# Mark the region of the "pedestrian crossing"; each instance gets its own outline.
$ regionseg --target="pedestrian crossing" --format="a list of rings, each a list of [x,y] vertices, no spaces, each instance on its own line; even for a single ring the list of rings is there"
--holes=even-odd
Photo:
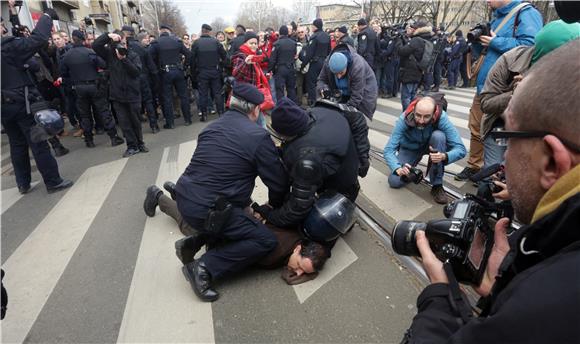
[[[261,272],[255,275],[266,277],[243,280],[242,284],[231,283],[240,288],[247,288],[243,295],[248,301],[227,299],[233,293],[223,292],[223,298],[214,304],[199,302],[181,272],[180,263],[175,257],[173,243],[183,236],[173,220],[158,211],[155,217],[145,219],[137,256],[130,272],[132,276],[120,322],[114,326],[119,332],[115,335],[117,343],[138,343],[181,342],[214,343],[220,342],[220,334],[228,330],[230,324],[240,321],[251,328],[255,318],[241,310],[256,305],[273,318],[293,310],[305,317],[304,310],[314,306],[312,313],[317,314],[321,306],[334,307],[325,298],[341,289],[349,295],[349,284],[344,285],[339,283],[355,272],[371,268],[358,264],[366,253],[350,238],[340,239],[332,253],[332,258],[316,280],[290,288],[281,281],[278,273]],[[127,209],[119,198],[119,214],[100,214],[104,200],[119,197],[115,193],[121,175],[140,173],[129,164],[136,159],[153,159],[146,155],[138,155],[129,159],[119,159],[89,168],[81,176],[40,221],[33,231],[1,265],[8,275],[4,280],[9,296],[8,316],[2,322],[2,342],[23,342],[34,328],[41,328],[38,318],[58,283],[76,251],[91,225],[103,220],[102,216],[119,217],[128,212],[144,215],[142,209]],[[407,188],[394,190],[388,187],[385,168],[374,160],[367,176],[361,180],[361,193],[390,218],[395,220],[412,219],[429,210],[440,206]],[[157,175],[150,181],[160,186],[167,180],[176,181],[187,165],[196,147],[196,140],[165,148],[153,164],[157,168]],[[389,137],[387,124],[392,127],[401,110],[383,99],[378,102],[394,110],[386,112],[378,111],[375,116],[378,127],[369,130],[369,139],[373,148],[381,152]],[[26,202],[14,188],[2,190],[2,215],[16,203]],[[284,325],[266,324],[263,330],[270,342],[279,341],[279,327]],[[252,198],[259,202],[267,201],[267,189],[258,179]],[[134,198],[143,199],[146,190],[126,186]],[[461,90],[453,94],[468,101],[474,93]],[[73,305],[60,304],[60,311],[78,311]],[[456,173],[462,169],[461,164],[451,164],[447,169]],[[104,312],[103,319],[112,318],[104,309],[90,309],[89,312]],[[75,327],[75,323],[59,324],[64,334],[68,327]],[[369,285],[367,294],[382,287]],[[465,119],[466,111],[455,116],[457,120]],[[80,324],[85,320],[80,312],[76,321]],[[90,259],[81,255],[74,255],[78,259]],[[67,342],[65,333],[60,340]],[[3,221],[3,225],[10,225],[10,221]],[[335,307],[342,302],[338,297]],[[230,308],[233,303],[240,308]]]

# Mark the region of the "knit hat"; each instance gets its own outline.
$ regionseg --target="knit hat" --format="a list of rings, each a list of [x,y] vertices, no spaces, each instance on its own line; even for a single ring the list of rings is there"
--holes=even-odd
[[[301,134],[308,128],[309,118],[308,113],[287,97],[283,97],[278,102],[275,108],[272,110],[271,115],[272,122],[271,123],[273,129],[278,133],[282,135],[292,137]]]
[[[455,36],[460,37],[464,36],[463,35],[462,31],[461,30],[457,30],[455,33]]]
[[[202,30],[212,31],[212,27],[211,26],[207,24],[203,24],[202,26]]]
[[[347,67],[348,63],[348,59],[347,58],[343,53],[337,52],[332,54],[329,60],[329,67],[332,73],[338,73],[344,71]]]
[[[317,29],[322,30],[323,26],[323,22],[322,19],[318,18],[313,21],[312,25],[314,25]]]
[[[244,43],[253,38],[258,39],[258,37],[256,33],[251,31],[248,31],[244,33]]]
[[[264,96],[255,86],[248,83],[240,82],[236,82],[233,87],[233,95],[237,98],[241,99],[253,104],[257,105],[261,104],[264,100]]]
[[[72,37],[75,37],[79,39],[84,41],[85,39],[84,33],[82,31],[78,30],[73,30],[73,32],[71,34]]]
[[[161,26],[160,24],[160,29],[166,29],[172,31],[172,27],[166,24],[162,24]]]
[[[364,26],[368,25],[368,24],[365,18],[362,18],[358,20],[357,25],[359,26],[363,26],[364,24]]]
[[[346,26],[341,26],[337,28],[338,31],[344,34],[348,34],[348,30]]]
[[[545,25],[537,34],[535,38],[535,45],[534,52],[532,56],[531,64],[536,63],[540,58],[561,46],[572,40],[578,39],[580,36],[580,23],[571,23],[569,24],[561,20],[556,20]]]
[[[288,35],[288,27],[286,25],[282,25],[279,30],[279,34],[282,35]]]
[[[134,29],[133,27],[128,25],[124,25],[121,30],[124,31],[125,31],[129,32],[134,33]]]

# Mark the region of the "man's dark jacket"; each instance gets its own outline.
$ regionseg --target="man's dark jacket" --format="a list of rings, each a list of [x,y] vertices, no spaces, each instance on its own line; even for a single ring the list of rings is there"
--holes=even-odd
[[[357,177],[359,161],[355,146],[350,133],[349,125],[345,118],[335,109],[318,106],[311,109],[309,129],[303,134],[292,140],[283,144],[282,149],[282,155],[285,166],[289,172],[292,183],[292,190],[283,206],[273,210],[266,215],[267,221],[278,227],[287,227],[300,224],[308,215],[314,203],[316,194],[328,190],[334,190],[355,201],[359,188]],[[305,166],[314,166],[314,168],[302,168]]]
[[[531,224],[520,228],[509,237],[510,251],[500,266],[500,273],[492,290],[489,306],[484,309],[484,316],[473,318],[463,326],[449,300],[449,288],[447,284],[432,284],[421,293],[417,301],[418,312],[405,338],[410,343],[580,343],[580,238],[580,191],[564,200],[544,195],[545,205],[558,207],[536,220]],[[578,188],[578,178],[580,178],[580,166],[576,166],[571,175],[563,176],[569,181],[559,188],[562,194]],[[559,181],[552,188],[558,185]]]
[[[142,67],[140,57],[133,50],[128,50],[128,55],[120,61],[117,57],[115,49],[116,42],[113,42],[108,35],[108,33],[104,33],[93,42],[93,48],[96,53],[106,61],[108,69],[110,73],[109,86],[109,97],[111,100],[124,103],[141,102],[140,85],[140,76]]]
[[[242,208],[250,205],[256,177],[260,178],[269,189],[269,203],[275,206],[280,206],[288,189],[288,177],[278,153],[268,132],[253,122],[244,114],[236,110],[229,110],[218,119],[210,124],[199,134],[197,146],[189,165],[176,183],[177,201],[178,209],[189,224],[205,219],[209,209],[214,203],[218,196],[223,196],[237,207]]]
[[[409,43],[405,45],[401,38],[396,39],[397,52],[401,58],[400,63],[401,68],[400,73],[400,81],[403,83],[419,83],[422,78],[422,72],[417,63],[422,59],[425,44],[425,40],[431,41],[432,31],[431,25],[426,27],[420,28],[415,31]]]
[[[362,56],[372,68],[375,68],[376,61],[376,56],[378,53],[378,39],[376,33],[371,27],[367,26],[358,35],[357,39],[358,45],[357,50],[358,54]]]

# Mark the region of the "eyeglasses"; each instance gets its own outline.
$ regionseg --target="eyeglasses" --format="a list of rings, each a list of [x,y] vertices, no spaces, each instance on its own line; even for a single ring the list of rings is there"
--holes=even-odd
[[[511,138],[525,139],[528,138],[542,138],[548,135],[552,135],[556,137],[567,147],[577,152],[580,152],[580,146],[577,145],[565,139],[563,139],[549,132],[545,131],[507,131],[503,128],[495,128],[489,135],[498,145],[503,147],[507,147],[508,141]]]

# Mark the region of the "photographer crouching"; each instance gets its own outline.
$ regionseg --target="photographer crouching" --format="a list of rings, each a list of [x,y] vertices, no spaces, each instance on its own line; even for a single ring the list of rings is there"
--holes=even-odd
[[[403,340],[404,343],[433,342],[474,343],[580,343],[580,296],[578,287],[580,283],[580,230],[580,112],[580,99],[577,95],[580,91],[580,61],[577,57],[580,50],[580,40],[576,39],[547,55],[530,69],[529,73],[516,89],[505,113],[505,130],[495,131],[491,134],[498,143],[507,144],[505,173],[516,216],[524,225],[508,237],[505,233],[510,220],[503,218],[495,224],[494,245],[482,255],[480,281],[473,284],[477,293],[483,297],[478,304],[482,311],[479,317],[474,317],[466,300],[461,295],[455,276],[462,275],[457,266],[445,263],[439,260],[441,243],[434,240],[419,227],[414,231],[418,250],[431,283],[419,296],[417,301],[418,313]],[[480,253],[475,244],[477,236],[468,239],[474,242],[467,256]],[[556,97],[561,101],[551,102]]]
[[[390,188],[400,188],[410,182],[418,183],[423,179],[422,171],[415,168],[424,154],[429,154],[430,164],[429,173],[432,186],[431,194],[437,203],[444,204],[448,202],[447,196],[444,191],[442,185],[445,164],[452,163],[466,156],[466,149],[463,144],[457,130],[449,120],[447,115],[443,108],[442,104],[438,104],[434,98],[428,96],[421,98],[415,99],[397,121],[391,137],[384,149],[384,157],[392,173],[388,178]]]

